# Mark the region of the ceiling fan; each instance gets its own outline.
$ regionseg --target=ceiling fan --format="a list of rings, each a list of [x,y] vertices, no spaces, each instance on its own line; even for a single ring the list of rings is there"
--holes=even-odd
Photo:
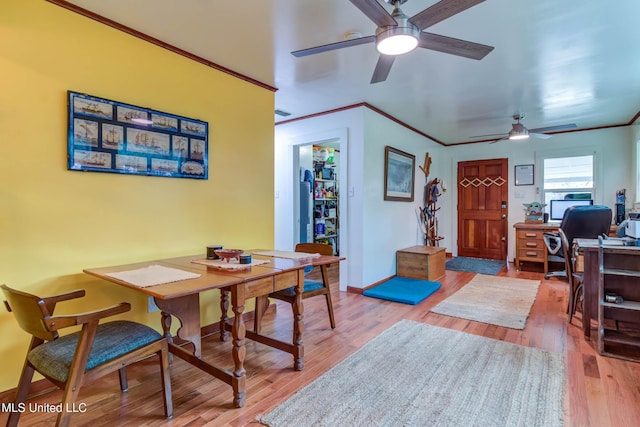
[[[520,121],[525,117],[524,113],[517,113],[512,116],[516,123],[512,123],[512,129],[507,134],[500,138],[491,142],[492,143],[507,139],[512,140],[519,140],[531,138],[544,139],[549,139],[552,135],[545,134],[549,132],[559,131],[578,128],[576,124],[567,124],[531,129],[526,128]],[[504,134],[490,134],[488,135],[483,135],[473,136],[469,138],[488,137],[502,135]]]
[[[377,0],[350,0],[354,5],[378,26],[375,35],[356,38],[296,51],[292,52],[294,56],[301,57],[358,45],[375,42],[380,55],[371,80],[371,84],[385,81],[389,73],[396,56],[409,52],[418,47],[478,60],[483,58],[494,49],[494,47],[430,33],[422,31],[485,0],[442,0],[426,9],[409,18],[398,7],[408,0],[384,0],[395,7],[391,15]]]

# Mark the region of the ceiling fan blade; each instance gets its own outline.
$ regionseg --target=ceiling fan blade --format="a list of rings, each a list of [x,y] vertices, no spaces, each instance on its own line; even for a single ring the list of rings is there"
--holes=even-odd
[[[572,129],[578,128],[576,124],[562,124],[564,125],[559,125],[540,128],[532,129],[529,130],[530,132],[539,133],[558,131]]]
[[[479,135],[471,136],[467,137],[470,139],[477,138],[488,137],[499,136],[503,136],[506,134],[502,133],[498,133],[500,134],[493,134]]]
[[[382,5],[375,0],[350,0],[357,8],[379,27],[390,26],[396,26],[398,25],[394,18],[390,15]]]
[[[551,135],[540,133],[529,132],[529,136],[534,138],[541,139],[547,139],[551,138],[552,135]]]
[[[291,54],[297,57],[302,57],[324,52],[335,50],[348,47],[355,46],[368,43],[375,42],[377,36],[373,35],[371,36],[367,36],[354,39],[346,40],[329,44],[314,47],[291,52]]]
[[[505,136],[501,138],[493,141],[489,143],[492,144],[500,141],[509,139],[508,136]]]
[[[421,31],[420,36],[419,46],[423,48],[459,56],[479,60],[483,58],[494,49],[494,47],[467,41]]]
[[[381,54],[376,65],[370,84],[382,82],[386,80],[394,61],[396,57],[395,55],[385,55]]]
[[[463,11],[484,1],[485,0],[441,0],[441,1],[420,12],[409,19],[410,22],[422,30],[423,30],[431,26]],[[356,3],[352,0],[353,3]]]

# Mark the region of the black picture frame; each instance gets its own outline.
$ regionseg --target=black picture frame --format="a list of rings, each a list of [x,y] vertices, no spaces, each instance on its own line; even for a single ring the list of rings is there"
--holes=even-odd
[[[389,201],[399,201],[412,202],[414,198],[415,157],[413,155],[386,145],[385,150],[384,177],[384,200]]]
[[[67,166],[68,170],[198,179],[208,179],[208,123],[203,121],[72,91],[68,91],[68,145]]]
[[[518,186],[534,185],[534,164],[527,164],[525,165],[516,165],[514,174],[515,180],[515,185]]]

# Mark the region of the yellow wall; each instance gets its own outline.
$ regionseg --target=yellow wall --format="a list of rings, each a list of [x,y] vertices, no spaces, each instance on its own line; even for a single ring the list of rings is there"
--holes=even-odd
[[[273,246],[273,130],[274,93],[182,57],[42,0],[9,0],[0,4],[0,282],[33,293],[45,295],[81,288],[88,290],[85,302],[64,307],[65,312],[85,311],[123,301],[132,302],[132,311],[122,317],[144,322],[160,330],[159,313],[146,313],[147,300],[141,294],[85,275],[81,269],[204,252],[205,246],[213,243],[242,248]],[[199,180],[67,171],[67,89],[209,122],[209,180]],[[0,309],[0,391],[15,387],[29,338],[17,326],[11,314]],[[219,318],[216,292],[203,295],[203,315],[207,324]]]

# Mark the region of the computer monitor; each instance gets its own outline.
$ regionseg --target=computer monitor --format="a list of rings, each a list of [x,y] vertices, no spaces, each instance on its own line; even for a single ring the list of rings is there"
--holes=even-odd
[[[574,206],[586,206],[593,205],[593,200],[567,199],[561,200],[550,200],[550,219],[556,221],[561,221],[563,218],[565,212],[569,207]]]

